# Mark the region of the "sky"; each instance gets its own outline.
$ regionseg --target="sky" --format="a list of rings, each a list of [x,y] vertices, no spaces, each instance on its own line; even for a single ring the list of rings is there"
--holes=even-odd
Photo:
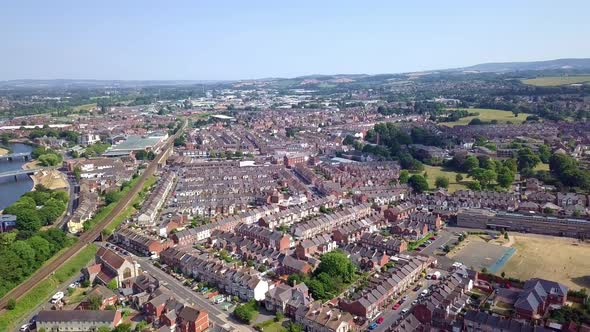
[[[461,67],[488,62],[524,61],[590,57],[590,1],[511,0],[478,1],[428,0],[416,1],[327,0],[269,1],[258,0],[164,1],[108,0],[92,1],[0,0],[0,80],[21,79],[217,80],[291,77],[314,74],[362,74],[395,73]]]

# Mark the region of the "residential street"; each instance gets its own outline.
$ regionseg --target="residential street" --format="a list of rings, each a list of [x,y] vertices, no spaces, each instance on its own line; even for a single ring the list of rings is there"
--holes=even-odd
[[[224,311],[212,303],[202,295],[185,286],[179,281],[153,265],[151,263],[148,258],[133,256],[141,266],[141,269],[147,272],[161,281],[163,285],[172,291],[176,295],[184,300],[188,303],[196,305],[199,308],[204,308],[209,314],[209,319],[213,322],[220,325],[228,324],[239,331],[253,331],[250,327],[236,322],[229,316],[229,312]]]

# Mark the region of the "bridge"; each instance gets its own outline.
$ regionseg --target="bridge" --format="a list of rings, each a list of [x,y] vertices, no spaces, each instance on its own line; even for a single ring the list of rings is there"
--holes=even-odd
[[[12,161],[16,159],[21,159],[25,161],[28,161],[31,157],[31,153],[29,152],[23,152],[21,153],[16,153],[8,154],[0,156],[0,161]]]
[[[39,171],[46,169],[47,168],[34,168],[32,169],[22,169],[14,170],[10,171],[0,172],[0,178],[9,177],[14,177],[15,181],[18,181],[18,177],[19,175],[28,174],[33,174]]]

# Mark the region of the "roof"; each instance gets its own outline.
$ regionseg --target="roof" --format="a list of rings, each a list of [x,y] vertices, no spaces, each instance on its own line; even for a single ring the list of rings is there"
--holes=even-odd
[[[56,310],[46,311],[44,310],[39,312],[37,318],[37,322],[102,322],[110,324],[115,321],[117,310]]]

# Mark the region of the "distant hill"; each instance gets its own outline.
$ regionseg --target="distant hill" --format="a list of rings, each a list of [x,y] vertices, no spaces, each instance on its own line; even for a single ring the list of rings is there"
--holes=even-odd
[[[590,58],[573,58],[569,59],[561,59],[542,61],[520,62],[490,63],[478,64],[473,66],[462,68],[458,68],[451,71],[466,71],[489,72],[503,72],[520,71],[543,70],[574,69],[572,70],[590,70]]]

